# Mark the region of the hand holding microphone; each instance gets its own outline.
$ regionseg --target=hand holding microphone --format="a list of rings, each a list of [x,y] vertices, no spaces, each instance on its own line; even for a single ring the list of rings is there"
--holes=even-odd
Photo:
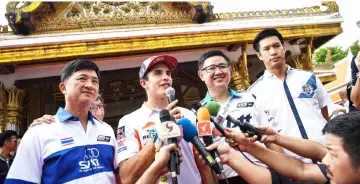
[[[176,103],[177,105],[178,101],[175,96],[175,89],[171,87],[168,87],[165,91],[168,101],[169,104],[168,105],[166,108],[170,113],[176,120],[183,118],[181,111],[179,108],[176,108]]]
[[[184,118],[183,118],[178,121],[178,125],[181,125],[183,129],[183,132],[184,140],[188,142],[191,142],[196,149],[197,151],[202,157],[205,160],[206,164],[210,166],[217,174],[221,174],[222,170],[218,166],[218,165],[215,160],[211,155],[210,153],[206,151],[204,146],[200,140],[198,136],[198,132],[196,128],[188,119]]]
[[[177,138],[181,136],[183,134],[182,133],[178,125],[173,120],[168,110],[161,110],[160,113],[160,118],[161,124],[156,127],[157,132],[160,139],[162,140],[166,140],[168,145],[173,144],[178,145],[178,143]],[[171,173],[172,177],[172,180],[173,184],[177,184],[177,174],[180,174],[180,162],[178,152],[172,151],[170,155],[169,165],[169,169]]]
[[[212,102],[208,102],[205,106],[209,111],[211,115],[215,115],[216,116],[215,121],[221,125],[225,120],[232,122],[235,125],[239,127],[242,132],[246,133],[251,137],[255,135],[257,136],[258,140],[261,140],[262,136],[261,132],[248,122],[243,123],[237,120],[227,113],[228,109],[227,107],[226,107],[221,110],[223,111],[220,111],[220,104],[216,102],[214,102],[210,101]]]
[[[197,128],[199,133],[199,137],[202,137],[204,142],[205,146],[208,146],[214,143],[213,141],[212,124],[210,121],[210,115],[209,111],[205,108],[199,108],[197,112],[197,118],[198,122],[197,123]],[[217,163],[217,167],[221,169],[218,170],[223,170],[223,167],[220,160],[219,155],[219,154],[216,149],[210,151],[211,156],[215,159]]]

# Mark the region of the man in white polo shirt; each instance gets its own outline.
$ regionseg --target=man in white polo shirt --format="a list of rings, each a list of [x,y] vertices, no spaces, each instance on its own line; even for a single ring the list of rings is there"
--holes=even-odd
[[[208,91],[205,97],[200,103],[204,104],[211,101],[217,101],[223,108],[228,105],[228,114],[235,118],[243,123],[248,122],[255,126],[263,125],[270,126],[277,130],[277,124],[271,114],[256,103],[256,98],[253,94],[246,92],[237,93],[229,87],[231,76],[231,72],[230,59],[222,52],[218,50],[213,50],[205,53],[201,56],[198,62],[198,69],[199,67],[198,75],[206,84]],[[246,183],[246,181],[254,181],[259,175],[252,175],[245,173],[237,173],[227,165],[224,165],[224,174],[228,181],[221,177],[219,181],[220,184],[229,182],[230,184],[235,183],[237,184]],[[265,165],[251,155],[244,153],[245,156],[254,163],[259,166],[266,167]],[[227,128],[231,128],[234,126],[229,120],[222,125]],[[283,151],[279,147],[269,143],[269,148],[279,151]],[[222,138],[220,141],[225,144],[225,138]]]
[[[253,43],[253,47],[257,54],[258,58],[264,62],[266,69],[263,76],[258,79],[249,89],[257,98],[262,107],[268,110],[279,124],[280,127],[278,131],[281,134],[313,140],[323,144],[325,143],[325,137],[321,131],[329,119],[328,114],[327,105],[332,103],[320,80],[313,73],[292,68],[285,63],[285,51],[283,37],[276,29],[265,29],[256,36]],[[299,158],[299,156],[293,155]]]
[[[58,183],[93,183],[112,184],[118,182],[118,168],[119,160],[117,156],[116,141],[112,128],[107,124],[96,119],[89,111],[90,106],[96,99],[98,95],[99,85],[99,70],[96,64],[86,59],[77,59],[67,64],[61,73],[61,82],[58,86],[64,95],[66,104],[64,109],[60,107],[55,117],[55,123],[50,124],[44,123],[30,129],[26,132],[18,149],[16,156],[5,183],[9,184],[16,183],[47,183],[51,184]]]
[[[135,111],[121,118],[118,126],[117,139],[119,147],[119,157],[121,161],[120,166],[120,174],[122,183],[135,183],[145,171],[153,163],[155,156],[155,147],[153,143],[149,138],[149,129],[160,123],[159,113],[161,109],[168,109],[175,119],[180,119],[182,116],[195,123],[196,119],[195,115],[190,111],[184,108],[178,107],[173,108],[177,102],[168,103],[165,90],[172,85],[171,73],[174,70],[178,63],[177,59],[168,55],[152,56],[145,60],[142,65],[139,72],[140,84],[145,90],[147,95],[147,99],[141,107]],[[207,180],[212,181],[211,174],[209,167],[198,169],[195,160],[193,153],[192,145],[183,140],[179,142],[184,161],[180,164],[180,175],[177,175],[178,183],[185,184],[194,184],[207,183]],[[166,182],[171,183],[171,175],[167,175],[160,178],[160,182]]]

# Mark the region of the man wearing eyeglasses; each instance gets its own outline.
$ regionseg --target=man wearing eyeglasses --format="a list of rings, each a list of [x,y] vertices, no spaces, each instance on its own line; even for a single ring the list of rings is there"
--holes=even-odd
[[[11,165],[13,161],[13,157],[10,154],[10,152],[16,152],[17,148],[17,134],[15,131],[11,130],[6,130],[0,134],[0,145],[1,149],[0,154],[0,183],[4,183],[8,172]]]
[[[255,96],[248,92],[244,92],[238,93],[231,89],[229,85],[231,78],[231,72],[230,59],[222,52],[218,50],[213,50],[205,53],[201,56],[198,62],[198,67],[199,69],[198,74],[202,81],[204,81],[207,87],[208,91],[205,97],[200,103],[204,104],[210,101],[217,101],[222,107],[229,105],[228,110],[229,114],[243,123],[248,122],[255,126],[264,125],[270,126],[276,129],[277,122],[271,120],[273,120],[272,116],[256,104]],[[251,183],[258,181],[259,176],[255,174],[254,175],[243,173],[238,173],[225,164],[224,166],[224,173],[230,184],[232,183],[240,184],[248,182]],[[246,153],[245,154],[247,158],[257,165],[267,167],[265,165],[250,155]],[[282,152],[281,148],[268,144],[269,148]],[[226,122],[222,125],[227,128],[232,128],[233,126],[230,122]],[[220,178],[219,183],[221,184],[226,182],[225,178]],[[226,145],[225,138],[218,140]],[[247,170],[245,167],[243,171]],[[270,171],[269,173],[268,177],[270,177]],[[260,168],[263,169],[267,168]]]

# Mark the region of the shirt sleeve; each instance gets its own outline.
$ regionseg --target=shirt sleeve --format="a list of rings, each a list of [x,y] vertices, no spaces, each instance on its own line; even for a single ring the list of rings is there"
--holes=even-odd
[[[317,100],[318,98],[320,108],[322,108],[328,105],[332,104],[332,101],[329,95],[325,89],[322,83],[318,78],[318,77],[315,76],[317,85],[316,96],[317,94]]]
[[[117,153],[119,160],[119,162],[121,162],[128,159],[137,153],[141,150],[142,146],[139,135],[139,132],[135,129],[128,125],[131,123],[135,123],[133,122],[129,122],[128,119],[130,119],[126,116],[121,119],[120,119],[117,132],[117,138],[116,136],[117,142]]]
[[[38,130],[42,127],[33,127],[25,133],[25,134],[19,145],[16,155],[8,174],[5,183],[10,184],[41,183],[42,172],[43,162],[42,149],[41,142],[39,136],[40,134]]]
[[[351,80],[352,78],[351,82],[353,87],[355,85],[357,80],[357,76],[356,75],[359,71],[355,63],[355,59],[356,57],[355,55],[352,59],[351,64]]]

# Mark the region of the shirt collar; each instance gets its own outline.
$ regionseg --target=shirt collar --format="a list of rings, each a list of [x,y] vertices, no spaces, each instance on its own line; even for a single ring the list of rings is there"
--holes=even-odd
[[[229,99],[240,97],[239,93],[238,93],[230,88],[229,87],[229,92],[230,94]],[[217,101],[215,100],[210,96],[209,92],[208,91],[204,99],[202,100],[207,103],[208,102],[213,101]]]
[[[148,117],[154,112],[160,112],[161,110],[162,109],[158,109],[154,108],[148,104],[146,103],[148,102],[144,102],[141,109],[143,115],[146,115]]]
[[[64,122],[68,120],[73,121],[79,121],[79,118],[75,116],[74,117],[71,113],[60,107],[57,112],[56,115],[59,119],[60,122]],[[94,118],[95,118],[89,110],[88,115],[88,120],[89,120],[94,123]]]
[[[269,77],[274,77],[276,76],[267,70],[265,70],[264,75],[264,76]],[[289,66],[289,65],[286,65],[287,67],[286,75],[287,74],[289,73],[294,69]]]

